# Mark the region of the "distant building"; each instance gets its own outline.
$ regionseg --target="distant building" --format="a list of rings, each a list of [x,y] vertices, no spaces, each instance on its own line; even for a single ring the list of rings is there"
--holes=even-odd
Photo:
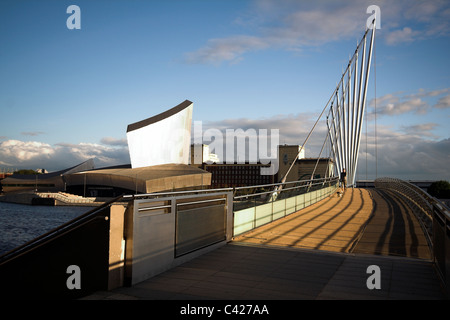
[[[86,161],[73,167],[55,172],[49,173],[28,175],[14,174],[1,180],[2,190],[4,193],[28,191],[47,192],[53,192],[64,191],[66,186],[65,179],[66,176],[77,172],[88,170],[92,170],[94,166],[93,158]]]
[[[276,182],[274,179],[275,175],[261,175],[261,168],[269,168],[271,164],[260,164],[262,163],[252,164],[248,163],[244,164],[240,164],[236,163],[232,164],[210,164],[204,163],[202,167],[204,170],[211,173],[211,188],[219,188],[238,187],[271,184]]]
[[[2,180],[9,176],[13,175],[13,173],[11,172],[0,172],[0,193],[3,193],[3,187],[1,183],[1,179]]]
[[[64,177],[67,184],[67,192],[88,197],[116,197],[122,194],[134,194],[151,193],[165,191],[179,191],[192,189],[209,188],[211,181],[211,174],[201,169],[181,164],[164,164],[160,165],[136,168],[131,168],[131,165],[124,165],[79,172]]]
[[[278,146],[278,152],[279,170],[275,174],[269,175],[261,174],[261,168],[270,168],[272,164],[252,163],[215,163],[211,161],[207,162],[209,149],[207,145],[196,145],[197,149],[196,158],[194,158],[194,144],[191,147],[191,165],[203,169],[212,174],[211,179],[211,188],[217,188],[238,187],[271,184],[280,182],[289,169],[300,149],[300,145],[282,145]],[[322,178],[331,176],[333,168],[333,161],[329,158],[305,158],[304,148],[299,157],[294,164],[285,182],[304,180],[308,180],[312,178]],[[201,164],[197,163],[202,160]]]
[[[201,144],[192,144],[191,146],[190,157],[190,164],[194,166],[200,167],[205,163],[218,163],[221,161],[220,160],[217,155],[210,152],[210,148],[209,145]]]
[[[298,153],[301,147],[300,145],[283,145],[279,145],[278,148],[278,161],[279,159],[277,181],[281,180],[288,171],[291,165]],[[297,170],[293,168],[289,173],[288,177],[287,177],[286,181],[294,181],[298,180],[298,174]],[[302,149],[299,159],[305,158],[305,149]]]
[[[305,149],[303,148],[298,158],[294,164],[286,179],[286,182],[302,180],[308,180],[312,178],[323,178],[332,176],[334,163],[331,158],[305,158]],[[296,145],[281,145],[278,147],[279,167],[276,180],[279,181],[285,176],[291,166],[299,151],[302,146]]]
[[[131,163],[107,168],[94,169],[93,159],[71,168],[57,172],[27,176],[23,175],[16,175],[6,178],[1,181],[4,192],[20,192],[27,191],[50,192],[64,191],[85,197],[114,197],[124,194],[147,193],[166,191],[209,188],[211,184],[211,173],[188,165],[190,149],[193,102],[186,100],[180,104],[160,114],[132,124],[127,126],[127,137],[130,155]]]

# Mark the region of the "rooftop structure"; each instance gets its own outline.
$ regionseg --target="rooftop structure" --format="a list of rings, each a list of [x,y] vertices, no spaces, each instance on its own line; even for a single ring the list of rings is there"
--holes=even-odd
[[[194,187],[198,188],[211,185],[211,174],[201,169],[181,164],[162,164],[148,167],[132,168],[128,165],[93,170],[72,174],[65,177],[68,192],[93,197],[115,197],[125,193],[150,193],[163,191],[184,190]]]

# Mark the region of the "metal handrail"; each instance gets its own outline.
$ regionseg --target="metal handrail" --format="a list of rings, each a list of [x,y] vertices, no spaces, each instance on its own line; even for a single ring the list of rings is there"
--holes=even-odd
[[[336,177],[332,178],[327,178],[308,180],[295,181],[287,183],[283,183],[283,185],[302,182],[307,184],[286,188],[284,188],[280,191],[273,191],[273,190],[255,193],[250,194],[246,194],[234,197],[235,201],[237,199],[245,198],[267,194],[272,194],[276,192],[282,193],[290,190],[294,190],[304,188],[312,188],[310,187],[330,182],[335,182],[339,179]],[[257,188],[255,187],[240,187],[240,189],[251,188]],[[315,182],[313,181],[318,181],[320,180],[324,180],[320,182]],[[265,185],[268,186],[272,186],[273,184],[271,185]]]
[[[123,198],[127,201],[136,199],[147,198],[166,196],[172,196],[187,195],[193,193],[207,193],[233,191],[233,188],[221,188],[217,189],[201,189],[189,190],[181,191],[163,192],[159,192],[142,194],[138,194],[124,195]]]
[[[326,183],[338,182],[338,177],[330,177],[328,178],[324,178],[304,180],[291,181],[282,183],[276,183],[260,185],[237,187],[231,188],[201,189],[180,191],[164,192],[159,192],[143,194],[124,195],[123,197],[125,201],[137,199],[150,198],[156,198],[161,197],[187,195],[195,193],[199,194],[203,193],[226,192],[232,191],[234,195],[234,200],[251,196],[255,196],[265,194],[271,194],[275,192],[282,193],[289,190],[304,188]],[[236,196],[236,193],[243,190],[255,190],[263,188],[267,188],[276,186],[280,186],[280,185],[284,186],[289,185],[294,185],[294,187],[285,188],[280,191],[273,191],[273,190],[261,192],[255,192]],[[296,186],[294,184],[302,184]]]
[[[418,187],[406,181],[396,178],[383,177],[385,178],[379,178],[375,180],[375,187],[380,188],[391,189],[400,193],[404,196],[413,201],[416,206],[430,219],[432,219],[432,215],[433,205],[436,201],[432,196]]]
[[[421,225],[431,250],[433,263],[436,267],[437,273],[447,293],[450,298],[450,275],[448,271],[450,267],[449,265],[450,257],[450,209],[443,203],[418,187],[406,181],[394,178],[380,178],[375,180],[375,187],[385,189],[391,190],[398,193],[408,200],[409,205],[419,209],[422,214],[418,214],[413,210],[417,217]]]

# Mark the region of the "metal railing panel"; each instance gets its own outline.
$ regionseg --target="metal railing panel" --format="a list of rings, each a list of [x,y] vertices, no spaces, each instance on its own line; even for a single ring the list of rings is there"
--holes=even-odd
[[[437,199],[433,197],[418,187],[406,181],[394,178],[380,178],[375,180],[375,187],[394,191],[403,196],[416,216],[421,225],[429,243],[435,265],[441,278],[447,289],[447,294],[450,294],[450,210],[442,203]]]
[[[176,265],[186,261],[222,243],[225,244],[227,239],[231,237],[232,215],[232,192],[198,192],[154,194],[131,196],[124,197],[133,203],[132,215],[128,218],[126,234],[127,241],[126,254],[126,277],[130,284],[134,284],[167,270]]]
[[[178,208],[176,216],[175,249],[175,258],[185,254],[218,242],[226,240],[226,203],[221,203],[223,204],[202,207],[185,210],[181,210]]]
[[[236,235],[244,233],[251,230],[256,227],[255,226],[255,215],[256,207],[252,207],[244,209],[238,211],[234,213],[233,234]]]
[[[286,199],[286,208],[285,215],[288,215],[297,211],[296,208],[296,197],[293,197]]]
[[[286,200],[288,199],[282,199],[284,200],[280,200],[273,202],[272,211],[272,221],[276,220],[285,216],[286,214]]]
[[[305,196],[306,195],[303,194],[299,195],[295,197],[296,201],[296,211],[297,211],[304,208],[305,206]]]
[[[298,181],[286,183],[290,187],[285,187],[281,192],[267,191],[255,191],[262,186],[236,188],[235,192],[238,191],[239,195],[234,197],[235,203],[234,218],[233,237],[249,231],[255,228],[271,222],[298,211],[323,199],[336,191],[338,184],[337,178],[323,179],[302,181]],[[246,194],[241,191],[246,190],[253,190],[253,194]],[[267,199],[278,199],[274,201],[267,201]],[[278,186],[276,184],[269,186]],[[273,197],[274,193],[278,195]]]
[[[256,209],[255,216],[255,227],[258,227],[270,222],[273,220],[273,204],[271,203],[267,203],[267,204],[256,206],[255,211]]]
[[[306,193],[305,196],[305,207],[308,207],[311,203],[311,193]]]
[[[450,210],[445,205],[436,200],[433,204],[433,243],[433,256],[439,273],[446,287],[448,293],[450,296]]]

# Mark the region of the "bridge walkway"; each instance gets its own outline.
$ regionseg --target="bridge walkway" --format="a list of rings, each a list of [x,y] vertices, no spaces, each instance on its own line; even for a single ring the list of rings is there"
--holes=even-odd
[[[375,189],[348,189],[342,197],[335,195],[286,217],[237,237],[229,244],[136,285],[97,293],[85,299],[150,299],[154,300],[207,299],[261,300],[336,299],[381,299],[385,300],[408,299],[447,299],[430,257],[430,253],[424,236],[417,221],[404,203],[393,194]],[[367,282],[369,275],[366,269],[372,265],[379,265],[381,276],[381,289],[368,289]]]
[[[419,223],[407,205],[401,198],[390,192],[374,189],[365,189],[355,188],[346,190],[342,197],[335,195],[284,218],[235,238],[235,241],[249,243],[293,247],[324,250],[338,252],[392,255],[416,258],[431,259],[431,254],[427,241]]]

